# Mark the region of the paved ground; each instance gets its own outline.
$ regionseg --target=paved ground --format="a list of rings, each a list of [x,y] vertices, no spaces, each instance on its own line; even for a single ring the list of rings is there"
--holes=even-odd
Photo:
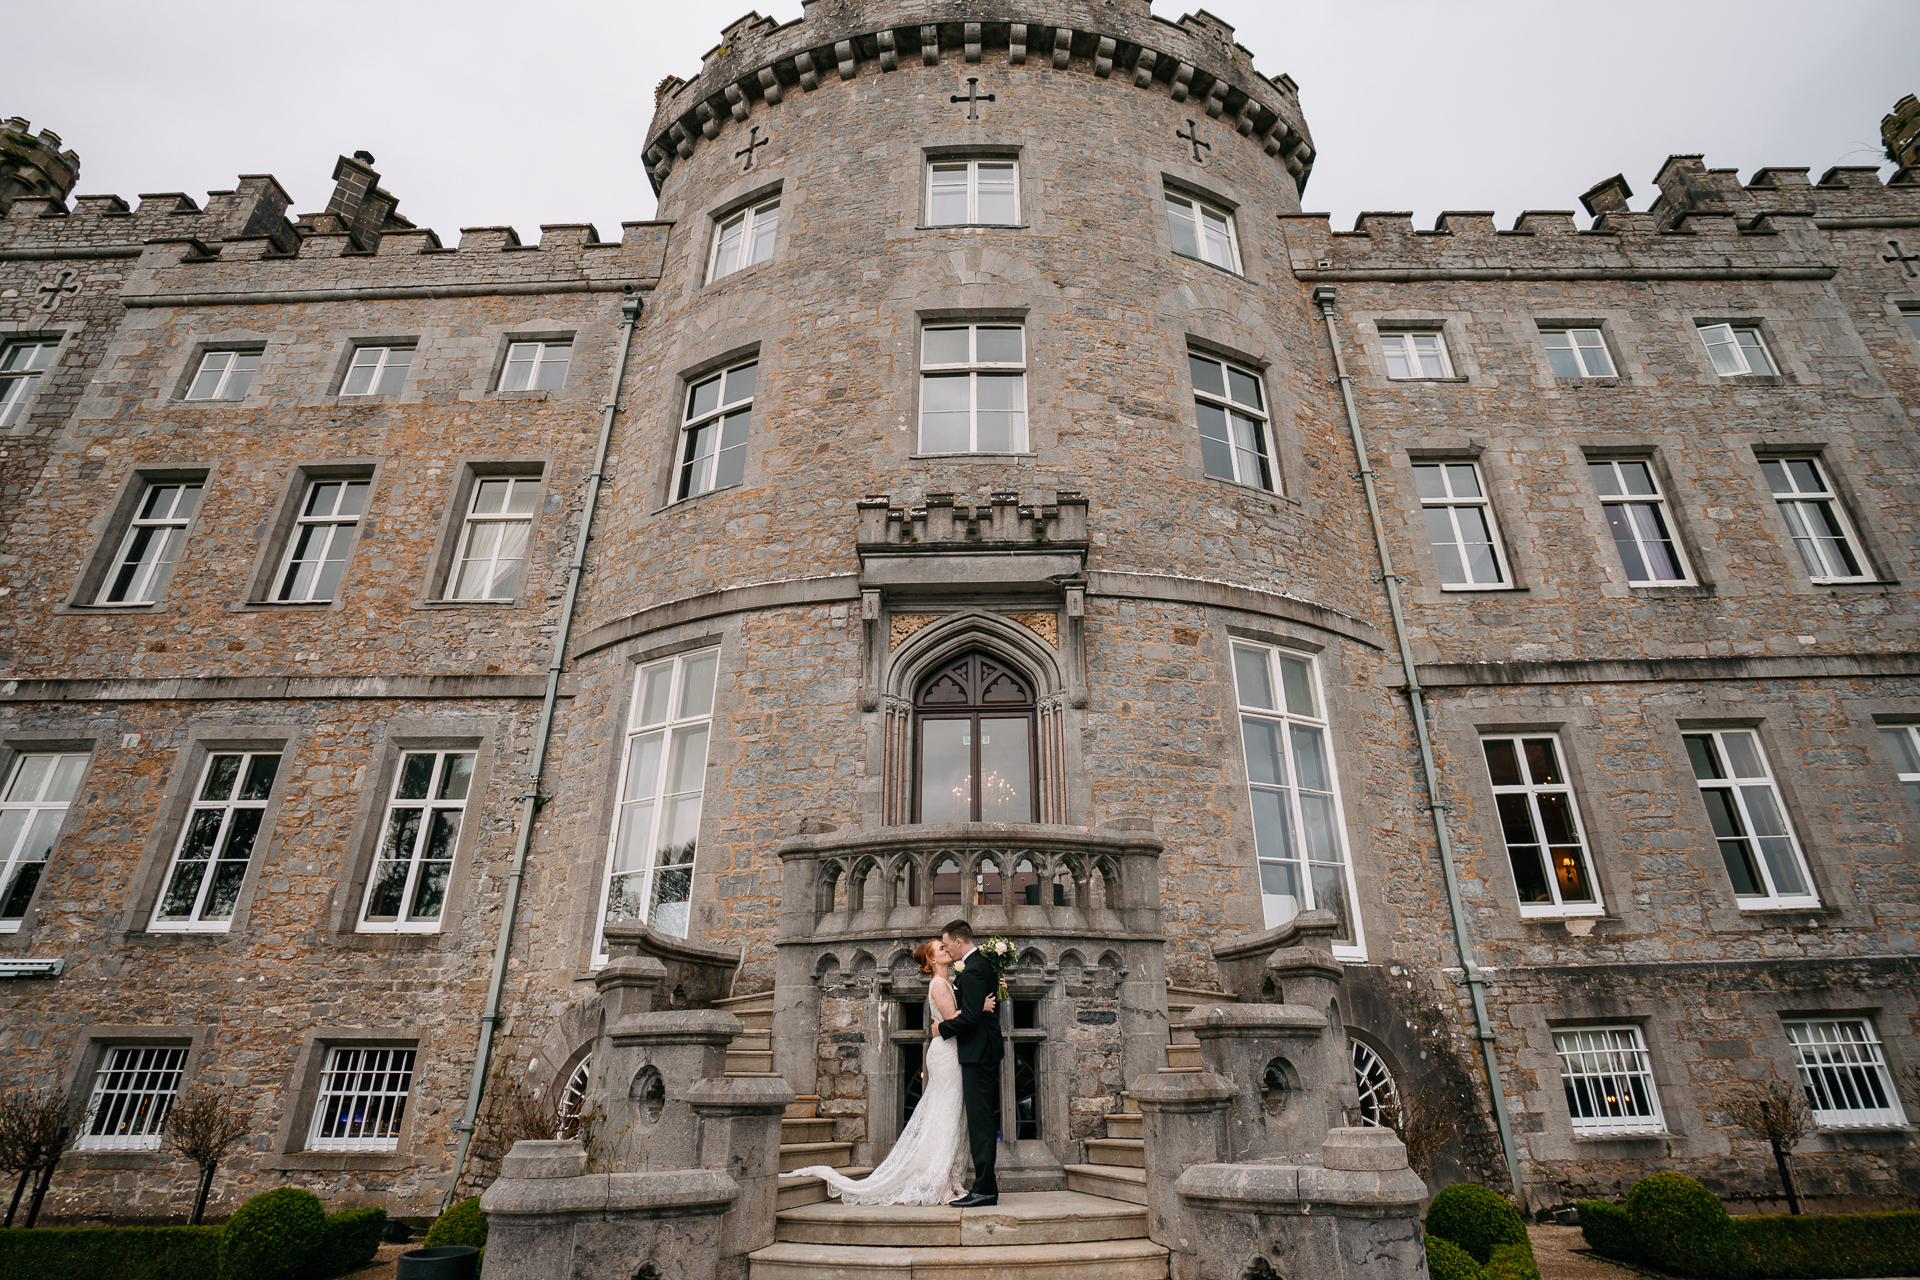
[[[420,1239],[416,1237],[413,1241],[399,1244],[387,1244],[380,1246],[373,1263],[362,1270],[350,1273],[351,1280],[394,1280],[396,1269],[395,1259],[406,1250],[423,1247]],[[1543,1280],[1558,1280],[1546,1277],[1543,1273]]]
[[[1590,1254],[1573,1252],[1585,1248],[1580,1228],[1555,1225],[1530,1225],[1527,1229],[1543,1280],[1629,1280],[1640,1273],[1621,1265],[1606,1261]]]

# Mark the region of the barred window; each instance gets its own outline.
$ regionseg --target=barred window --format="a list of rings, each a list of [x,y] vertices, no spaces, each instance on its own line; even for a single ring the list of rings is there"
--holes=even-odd
[[[280,760],[278,753],[219,753],[210,755],[150,926],[157,931],[227,931],[259,834]]]
[[[432,932],[439,926],[476,758],[473,752],[406,752],[397,772],[378,859],[370,880],[361,926],[363,932]]]
[[[711,649],[642,666],[636,674],[602,919],[637,919],[665,936],[687,936],[695,852],[699,831],[719,652]]]
[[[1638,1026],[1585,1028],[1556,1032],[1553,1037],[1573,1129],[1580,1134],[1663,1132],[1665,1124],[1647,1052]]]
[[[1396,1081],[1382,1056],[1370,1046],[1350,1036],[1350,1053],[1355,1086],[1359,1096],[1357,1119],[1360,1126],[1392,1128],[1401,1120],[1401,1098]]]
[[[110,1046],[105,1049],[93,1083],[86,1131],[75,1143],[76,1148],[102,1150],[157,1150],[161,1144],[161,1124],[178,1094],[187,1053],[186,1046]]]
[[[1816,1123],[1822,1126],[1904,1126],[1904,1111],[1894,1087],[1879,1040],[1870,1024],[1864,1018],[1843,1020],[1788,1022],[1785,1026]]]
[[[15,763],[0,803],[0,934],[19,931],[88,762],[86,753],[24,753]]]
[[[316,1103],[309,1148],[314,1150],[389,1151],[396,1149],[411,1086],[416,1054],[414,1049],[330,1047]]]

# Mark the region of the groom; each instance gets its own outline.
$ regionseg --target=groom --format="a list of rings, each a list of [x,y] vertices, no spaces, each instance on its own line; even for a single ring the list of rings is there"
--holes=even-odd
[[[998,976],[990,958],[974,947],[971,925],[963,919],[946,924],[940,937],[949,953],[960,958],[953,966],[958,1014],[940,1023],[941,1038],[957,1039],[957,1057],[961,1067],[963,1095],[975,1181],[971,1193],[949,1203],[955,1207],[967,1208],[997,1205],[995,1166],[997,1136],[996,1116],[1002,1058],[1002,1041],[998,1012],[986,1012],[982,1005],[997,990]]]

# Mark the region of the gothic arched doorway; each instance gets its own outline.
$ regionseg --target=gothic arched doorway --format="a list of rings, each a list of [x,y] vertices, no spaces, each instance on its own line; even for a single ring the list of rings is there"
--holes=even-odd
[[[916,743],[913,821],[921,823],[982,821],[1031,822],[1039,820],[1039,802],[1034,780],[1036,772],[1035,700],[1031,686],[1006,664],[986,653],[972,651],[941,667],[922,682],[915,696]]]

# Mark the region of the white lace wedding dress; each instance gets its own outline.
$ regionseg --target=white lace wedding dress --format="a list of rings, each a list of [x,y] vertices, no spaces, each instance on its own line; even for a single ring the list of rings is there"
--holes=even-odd
[[[803,1168],[781,1176],[818,1176],[828,1183],[829,1193],[849,1205],[942,1205],[967,1193],[962,1181],[968,1160],[967,1132],[956,1042],[936,1035],[929,1042],[924,1059],[925,1079],[923,1093],[908,1123],[886,1160],[865,1179],[849,1179],[824,1166]],[[928,1003],[929,1027],[940,1017],[930,996]],[[937,979],[945,987],[952,1000],[951,985]]]

